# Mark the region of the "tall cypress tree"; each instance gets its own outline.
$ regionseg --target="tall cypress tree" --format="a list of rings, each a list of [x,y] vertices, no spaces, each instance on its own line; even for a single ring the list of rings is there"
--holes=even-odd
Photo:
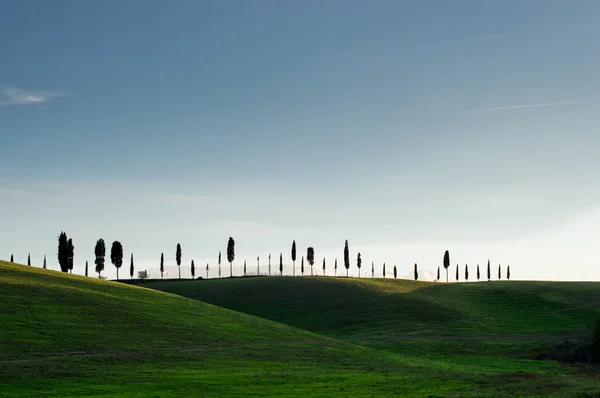
[[[209,276],[209,263],[207,263],[206,268],[206,277],[208,280]]]
[[[232,277],[232,264],[235,258],[235,242],[233,238],[229,237],[227,248],[227,257],[228,261],[230,264],[230,277]]]
[[[457,263],[456,268],[456,280],[458,283],[459,279],[459,266]]]
[[[437,274],[437,280],[439,283],[440,277],[440,268],[438,265]]]
[[[134,273],[134,256],[132,252],[130,260],[130,278],[133,279]]]
[[[181,279],[181,270],[182,252],[181,246],[178,242],[176,249],[176,262],[178,267],[179,279]]]
[[[375,273],[374,268],[374,263],[372,260],[372,278],[374,278],[374,271]]]
[[[219,251],[218,258],[218,275],[220,279],[221,277],[221,251]]]
[[[349,255],[348,240],[345,241],[344,252],[344,265],[346,269],[347,273],[347,278],[350,265]]]
[[[498,279],[501,280],[501,266],[499,263],[498,270]]]
[[[69,257],[68,238],[66,232],[61,232],[58,238],[58,261],[62,272],[69,272]],[[13,257],[11,254],[11,262],[13,262]]]
[[[359,279],[360,277],[360,271],[362,263],[361,255],[360,252],[357,255],[357,262],[358,274]]]
[[[383,278],[387,277],[386,276],[386,270],[385,263],[383,263],[383,272],[382,270]]]
[[[119,270],[122,265],[123,261],[123,249],[122,244],[118,241],[114,241],[111,248],[111,252],[110,256],[112,264],[116,267],[117,276],[117,280],[119,280]]]
[[[296,252],[296,243],[294,239],[293,242],[291,250],[291,256],[293,263],[293,276],[295,276],[295,270]]]
[[[326,270],[326,261],[324,256],[323,261],[323,276],[325,276]]]
[[[315,257],[314,248],[312,247],[308,247],[307,250],[307,261],[311,268],[311,276],[313,276],[313,267],[315,259],[314,255]]]
[[[444,255],[443,262],[443,267],[444,267],[446,271],[447,281],[448,283],[448,269],[450,265],[450,261],[449,252],[450,251],[446,250]]]
[[[14,256],[15,255],[11,254],[10,261],[12,263],[14,263]]]
[[[243,275],[246,276],[247,271],[246,264],[246,260],[244,260],[244,262]]]
[[[280,274],[282,277],[283,271],[283,266],[282,257],[282,253],[280,253],[280,256],[279,260],[280,264],[279,265]]]
[[[257,258],[257,275],[260,276],[260,260],[258,255]]]
[[[271,274],[271,253],[269,253],[268,260],[268,273],[270,277]]]
[[[85,270],[85,275],[87,278],[88,274],[88,261],[86,261]]]
[[[507,277],[506,275],[507,280],[510,280],[510,265],[508,265],[507,268]]]
[[[43,269],[47,269],[46,255],[44,255],[43,265]]]
[[[301,261],[301,273],[303,277],[304,271],[304,256],[302,256]]]
[[[397,268],[395,264],[393,268],[393,274],[395,280],[397,277]]]
[[[99,274],[99,278],[101,277],[101,273],[104,269],[106,249],[104,240],[101,237],[97,242],[95,248],[95,271]]]
[[[191,265],[191,273],[192,279],[195,279],[195,264],[193,259],[192,258]]]
[[[334,262],[334,275],[337,276],[337,257]]]
[[[160,266],[161,279],[165,278],[164,277],[164,253],[161,253]]]
[[[27,265],[30,266],[31,266],[31,262],[30,253],[28,253]]]
[[[414,266],[414,278],[416,282],[418,280],[418,276],[417,263],[415,263]]]
[[[479,282],[480,278],[480,268],[478,263],[477,265],[477,279]]]
[[[74,265],[74,247],[73,242],[71,238],[69,238],[68,243],[68,259],[69,269],[70,273],[72,273]]]
[[[487,278],[489,282],[491,279],[491,271],[490,260],[488,260],[487,269]]]
[[[468,281],[469,274],[468,269],[468,264],[466,264],[465,267],[465,281]]]

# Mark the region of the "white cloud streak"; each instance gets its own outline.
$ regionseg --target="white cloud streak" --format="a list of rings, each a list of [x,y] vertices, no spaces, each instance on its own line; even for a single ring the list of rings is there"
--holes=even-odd
[[[554,102],[544,103],[527,104],[513,105],[503,106],[484,108],[477,108],[469,110],[472,112],[484,112],[501,111],[534,108],[549,107],[568,106],[586,104],[600,102],[600,99],[589,99],[591,100],[573,101]]]
[[[0,105],[33,105],[47,102],[53,98],[64,96],[64,93],[58,92],[54,92],[32,91],[14,87],[8,87],[0,86]]]

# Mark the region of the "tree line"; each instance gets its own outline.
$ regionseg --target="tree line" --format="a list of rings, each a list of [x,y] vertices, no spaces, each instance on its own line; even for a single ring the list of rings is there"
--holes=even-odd
[[[72,273],[74,265],[74,248],[73,240],[62,231],[58,237],[58,261],[62,272]],[[105,269],[106,245],[104,239],[100,238],[96,243],[94,249],[94,258],[95,271],[101,279],[102,273]],[[119,280],[119,271],[123,264],[124,252],[122,242],[114,241],[111,246],[110,255],[110,261],[115,266],[118,280]],[[229,236],[226,251],[227,260],[230,269],[229,276],[233,277],[233,263],[235,259],[235,240]],[[311,246],[306,249],[306,261],[310,267],[310,276],[314,275],[313,267],[315,263],[315,248]],[[348,240],[345,240],[343,251],[344,267],[348,278],[351,264],[349,251]],[[182,251],[181,243],[176,243],[175,258],[178,269],[178,279],[181,279]],[[297,245],[294,239],[291,247],[292,275],[296,276]],[[446,282],[449,282],[450,255],[447,249],[443,255],[442,265],[446,273]],[[135,273],[134,254],[131,253],[130,262],[129,276],[132,280]],[[165,257],[163,252],[160,257],[160,268],[161,279],[164,279],[165,267]],[[359,279],[362,266],[362,259],[360,251],[355,260]],[[283,253],[281,252],[279,258],[279,275],[283,275],[284,270]],[[221,261],[222,257],[219,250],[217,262],[218,266],[218,278],[222,277]],[[193,258],[190,264],[191,277],[196,279],[196,267]],[[301,256],[300,267],[301,276],[305,275],[305,256]],[[413,280],[419,280],[418,263],[414,263]],[[492,280],[491,264],[489,259],[487,265],[487,281]],[[460,281],[461,274],[459,264],[456,264],[455,281]],[[464,281],[469,281],[469,266],[465,263],[464,272]],[[144,271],[138,271],[138,278],[144,279],[148,278],[148,272]],[[476,269],[476,280],[481,280],[482,275],[478,263]],[[322,275],[326,276],[326,258],[322,260]],[[506,266],[505,271],[505,279],[510,280],[510,266]],[[497,276],[498,280],[502,279],[502,267],[498,264]],[[243,276],[249,275],[245,259],[243,265]],[[268,275],[271,275],[271,253],[268,257]],[[397,266],[393,265],[393,279],[398,277]],[[386,279],[386,266],[385,261],[382,266],[382,276]],[[375,278],[375,265],[372,261],[371,268],[371,276]],[[257,257],[257,275],[260,275],[260,257]],[[209,276],[210,264],[208,262],[205,269],[207,280]],[[334,261],[334,276],[337,276],[337,257]],[[85,262],[85,276],[89,276],[88,261]],[[438,266],[436,281],[440,281],[441,270]],[[43,257],[43,269],[47,268],[46,256]],[[31,257],[28,253],[27,265],[31,267]],[[15,262],[12,254],[10,261]]]

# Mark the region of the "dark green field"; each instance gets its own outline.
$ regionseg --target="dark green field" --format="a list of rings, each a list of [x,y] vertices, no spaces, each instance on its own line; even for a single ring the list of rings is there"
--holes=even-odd
[[[521,282],[442,285],[398,280],[365,280],[338,278],[237,278],[224,280],[151,282],[146,286],[176,294],[0,262],[0,396],[379,396],[394,395],[419,396],[600,396],[600,368],[587,364],[568,364],[535,358],[547,357],[553,346],[568,339],[577,344],[585,344],[587,325],[600,308],[600,283],[546,283]]]

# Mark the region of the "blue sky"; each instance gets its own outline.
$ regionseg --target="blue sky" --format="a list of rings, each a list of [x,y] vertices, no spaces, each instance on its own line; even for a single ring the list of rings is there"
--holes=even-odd
[[[184,263],[213,264],[231,235],[237,240],[236,266],[282,252],[288,257],[292,238],[297,240],[300,252],[313,245],[318,259],[342,258],[343,240],[349,239],[353,258],[359,250],[365,262],[397,264],[402,275],[409,274],[415,261],[425,270],[436,270],[447,248],[454,264],[511,264],[513,277],[520,279],[600,279],[600,268],[593,249],[600,239],[599,137],[600,85],[600,4],[596,1],[355,1],[53,1],[5,2],[0,15],[0,195],[0,257],[25,261],[28,251],[37,263],[45,253],[55,267],[57,235],[65,229],[76,245],[76,272],[82,273],[85,260],[92,262],[95,239],[120,240],[126,253],[135,253],[137,266],[154,272],[162,251],[173,264],[176,243],[182,242]],[[107,276],[114,277],[114,267],[107,265]]]

